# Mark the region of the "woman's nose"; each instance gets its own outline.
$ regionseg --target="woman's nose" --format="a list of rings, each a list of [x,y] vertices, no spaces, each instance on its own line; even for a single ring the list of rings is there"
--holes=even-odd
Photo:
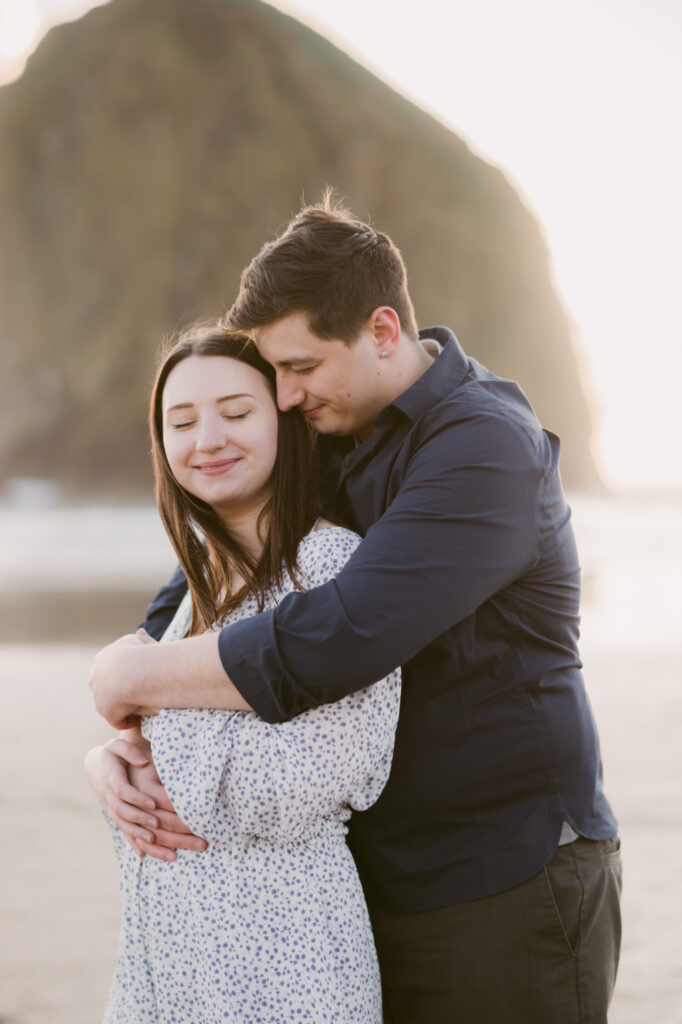
[[[224,428],[223,421],[219,421],[209,420],[202,420],[199,426],[199,431],[197,437],[197,449],[204,451],[213,451],[224,447],[226,439],[226,432]]]

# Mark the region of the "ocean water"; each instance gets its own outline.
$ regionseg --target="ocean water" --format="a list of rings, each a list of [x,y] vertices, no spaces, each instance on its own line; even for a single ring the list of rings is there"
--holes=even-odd
[[[175,557],[154,506],[69,505],[0,504],[0,590],[57,593],[66,591],[83,592],[143,589],[165,579],[175,565]]]
[[[626,646],[632,650],[669,648],[682,649],[680,582],[682,578],[682,497],[663,500],[603,498],[575,495],[570,500],[583,572],[583,636],[589,636],[589,642],[605,646]]]
[[[102,643],[132,630],[144,619],[146,606],[158,587],[170,578],[177,561],[154,506],[95,505],[80,506],[0,505],[0,643],[93,642]]]
[[[0,503],[0,602],[23,608],[48,605],[57,618],[59,606],[66,602],[84,613],[83,624],[65,623],[64,640],[117,635],[120,607],[135,594],[135,608],[144,604],[170,575],[177,561],[153,506],[80,505],[29,505]],[[682,576],[682,499],[653,501],[572,495],[570,500],[583,570],[583,641],[592,649],[679,649],[682,642],[680,587]],[[46,639],[30,620],[20,623],[16,614],[12,621],[19,641]],[[11,641],[8,625],[0,622],[0,640]],[[108,625],[106,613],[110,607],[117,611],[115,621]],[[55,628],[48,628],[48,640],[61,639]],[[97,608],[102,610],[101,622],[94,618]]]
[[[85,682],[89,658],[99,645],[132,628],[143,618],[145,604],[174,568],[175,558],[153,507],[135,507],[0,504],[0,802],[18,836],[1,850],[10,867],[0,873],[4,888],[0,898],[11,924],[5,943],[7,970],[0,969],[0,1018],[23,1024],[79,1024],[96,1019],[104,1000],[116,947],[116,896],[107,840],[80,774],[82,751],[106,735],[106,727],[93,715]],[[600,730],[606,791],[620,820],[624,866],[622,961],[610,1024],[682,1024],[682,669],[682,500],[619,499],[572,495],[571,502],[583,570],[582,652],[587,687]],[[61,836],[88,853],[73,860]],[[22,759],[30,768],[16,774]]]

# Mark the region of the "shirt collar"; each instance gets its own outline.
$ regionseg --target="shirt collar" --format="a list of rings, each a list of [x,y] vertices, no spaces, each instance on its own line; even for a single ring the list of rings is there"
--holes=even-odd
[[[397,409],[414,422],[462,382],[469,368],[468,359],[452,331],[444,326],[423,329],[419,333],[420,338],[434,338],[443,347],[442,351],[425,372],[414,383],[379,414],[376,421],[377,427],[381,427],[390,415],[390,409]]]

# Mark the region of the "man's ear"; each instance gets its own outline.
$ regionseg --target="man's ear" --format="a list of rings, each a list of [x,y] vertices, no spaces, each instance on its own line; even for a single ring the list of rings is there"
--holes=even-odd
[[[376,308],[369,317],[368,329],[372,332],[379,357],[389,358],[395,351],[401,336],[401,327],[398,315],[392,307],[382,306]]]

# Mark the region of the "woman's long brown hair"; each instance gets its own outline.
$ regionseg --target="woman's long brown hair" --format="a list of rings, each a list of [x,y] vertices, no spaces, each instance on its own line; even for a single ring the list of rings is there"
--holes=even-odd
[[[235,539],[213,508],[178,484],[169,466],[163,442],[162,397],[167,378],[174,367],[190,356],[223,356],[248,364],[266,377],[275,402],[275,374],[273,368],[261,358],[254,344],[246,335],[228,329],[219,324],[197,324],[183,332],[162,358],[153,387],[150,404],[150,427],[158,509],[166,530],[187,578],[192,596],[193,613],[190,635],[199,633],[217,623],[250,592],[256,597],[259,610],[263,609],[267,591],[275,584],[281,584],[285,567],[297,586],[296,564],[298,544],[314,524],[319,511],[316,462],[310,428],[298,411],[277,412],[278,436],[276,459],[272,476],[272,495],[258,517],[258,531],[264,541],[262,555],[257,561]],[[236,573],[246,582],[234,593],[232,582]]]

